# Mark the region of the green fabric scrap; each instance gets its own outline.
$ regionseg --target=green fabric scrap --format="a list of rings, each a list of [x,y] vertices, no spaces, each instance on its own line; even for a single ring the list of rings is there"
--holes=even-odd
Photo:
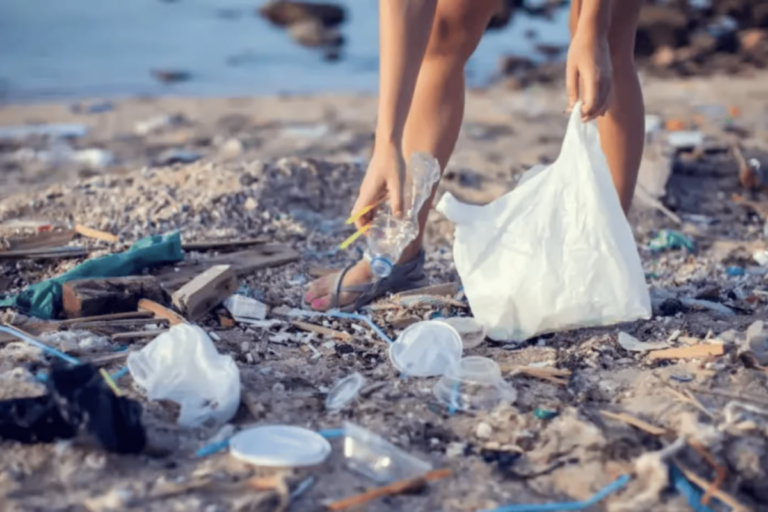
[[[59,315],[62,305],[62,287],[65,282],[80,279],[118,277],[124,277],[137,274],[147,267],[174,263],[183,260],[180,232],[175,232],[164,236],[155,235],[143,238],[130,247],[127,251],[89,260],[58,277],[32,285],[18,295],[0,299],[0,307],[12,307],[26,314],[44,319],[54,319]]]

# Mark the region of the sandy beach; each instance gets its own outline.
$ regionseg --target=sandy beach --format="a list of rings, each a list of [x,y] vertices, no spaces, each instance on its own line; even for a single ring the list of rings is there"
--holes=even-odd
[[[558,368],[570,376],[565,385],[509,372],[504,375],[519,393],[516,403],[485,412],[452,415],[432,396],[433,379],[400,379],[387,358],[386,345],[373,332],[350,321],[318,318],[317,323],[350,336],[349,343],[300,330],[278,315],[281,308],[300,306],[302,287],[319,271],[351,262],[357,253],[332,251],[350,232],[343,224],[369,153],[377,99],[363,94],[237,98],[166,98],[118,100],[107,113],[73,114],[71,103],[11,105],[0,110],[0,127],[36,123],[73,123],[87,126],[87,133],[69,141],[70,149],[109,150],[113,162],[103,167],[69,161],[53,166],[37,157],[49,147],[46,138],[2,141],[0,223],[31,219],[82,224],[120,236],[114,244],[82,238],[71,243],[91,250],[90,257],[119,251],[144,236],[179,229],[185,242],[256,237],[290,246],[302,256],[298,262],[254,272],[241,280],[272,309],[273,328],[225,327],[213,313],[198,323],[218,338],[217,349],[237,361],[245,398],[233,425],[285,423],[315,429],[338,428],[347,420],[377,432],[410,454],[453,471],[449,481],[436,483],[423,493],[374,501],[364,510],[457,511],[487,510],[508,503],[540,503],[585,499],[624,473],[634,476],[623,492],[607,499],[609,510],[636,499],[634,510],[685,510],[685,499],[636,465],[642,456],[685,434],[701,441],[727,471],[719,489],[749,510],[763,510],[768,502],[762,483],[768,475],[768,433],[764,416],[744,413],[742,429],[724,426],[723,408],[735,399],[763,407],[768,403],[766,370],[743,364],[738,339],[752,322],[766,319],[765,273],[750,255],[764,246],[762,210],[733,202],[732,194],[745,194],[730,149],[736,143],[746,151],[768,149],[765,74],[756,72],[752,76],[681,79],[643,79],[648,114],[663,121],[650,135],[642,181],[650,189],[662,181],[661,209],[638,197],[630,217],[654,299],[655,319],[618,327],[561,333],[521,344],[486,342],[469,353],[491,357],[504,368]],[[163,456],[119,456],[68,442],[27,446],[6,441],[0,475],[5,510],[274,510],[277,493],[220,492],[207,485],[253,474],[222,452],[197,460],[193,453],[211,439],[211,430],[177,428],[173,404],[148,401],[126,376],[119,385],[145,406],[144,422],[153,445],[162,447]],[[468,93],[465,126],[440,189],[481,205],[513,189],[522,172],[535,163],[550,163],[557,157],[567,121],[562,89],[541,87],[515,92],[500,86]],[[291,510],[316,510],[321,503],[358,493],[372,484],[344,468],[340,441],[334,441],[334,454],[321,469],[296,471],[286,477],[291,486],[312,474],[318,482],[291,505]],[[47,365],[41,352],[5,339],[0,358],[3,399],[43,392],[33,374]],[[118,348],[112,334],[59,328],[9,311],[5,318],[57,345],[74,338],[74,353],[93,357]],[[643,341],[667,341],[676,348],[699,343],[724,343],[725,356],[651,362],[643,352],[627,352],[616,342],[619,329]],[[433,285],[457,281],[451,255],[452,225],[433,210],[427,236],[428,272]],[[2,262],[2,287],[8,294],[74,267],[80,260]],[[410,322],[440,314],[466,313],[462,308],[409,307],[392,300],[381,302],[372,317],[392,338]],[[340,413],[325,412],[323,398],[335,381],[357,370],[375,386]],[[706,144],[700,151],[676,153],[667,147],[670,121],[706,133]],[[647,251],[648,240],[661,228],[680,230],[697,243],[698,250]],[[675,460],[707,482],[716,474],[695,449],[680,450]],[[670,433],[658,436],[601,415],[601,411],[630,414]],[[725,316],[680,302],[696,298],[725,306],[732,313]],[[160,116],[175,119],[150,130],[136,126]],[[197,161],[162,164],[182,150]],[[556,411],[557,417],[542,420],[533,414],[538,409]],[[734,265],[747,271],[737,278],[724,271]],[[754,204],[762,204],[763,192],[750,192]],[[197,253],[187,256],[204,262],[211,254]],[[695,389],[695,401],[679,399]],[[714,441],[704,434],[722,428]],[[130,343],[137,349],[150,339]]]

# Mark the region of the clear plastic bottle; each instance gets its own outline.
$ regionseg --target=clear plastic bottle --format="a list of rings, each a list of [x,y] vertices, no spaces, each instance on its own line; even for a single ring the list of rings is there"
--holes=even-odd
[[[400,218],[393,215],[390,209],[384,208],[380,209],[375,216],[367,233],[367,256],[370,262],[373,274],[378,279],[387,277],[407,246],[418,236],[419,229],[418,216],[421,209],[430,196],[440,177],[440,167],[438,161],[431,155],[424,153],[414,153],[407,164],[404,185],[404,215]]]

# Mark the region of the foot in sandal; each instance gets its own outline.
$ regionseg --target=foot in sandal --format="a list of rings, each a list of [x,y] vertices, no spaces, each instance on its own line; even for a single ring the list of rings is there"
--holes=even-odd
[[[388,294],[393,294],[426,286],[428,281],[423,271],[424,261],[424,252],[420,251],[412,260],[394,266],[392,272],[388,277],[375,281],[367,260],[362,260],[355,264],[349,266],[337,273],[325,276],[313,282],[306,291],[304,298],[305,306],[311,309],[319,311],[327,311],[333,309],[340,309],[344,311],[355,311]]]

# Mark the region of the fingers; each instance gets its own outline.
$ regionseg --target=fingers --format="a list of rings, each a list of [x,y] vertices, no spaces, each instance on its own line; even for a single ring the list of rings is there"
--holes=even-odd
[[[568,112],[571,112],[579,98],[579,78],[578,69],[575,65],[571,63],[569,58],[566,68],[566,88],[568,100]]]
[[[390,193],[389,196],[390,206],[392,211],[395,216],[399,217],[403,215],[403,189],[402,182],[397,175],[391,178],[390,178],[387,184],[388,189]]]
[[[587,122],[605,114],[610,105],[611,88],[612,82],[610,77],[598,76],[584,85],[582,109],[581,110],[583,122]]]

